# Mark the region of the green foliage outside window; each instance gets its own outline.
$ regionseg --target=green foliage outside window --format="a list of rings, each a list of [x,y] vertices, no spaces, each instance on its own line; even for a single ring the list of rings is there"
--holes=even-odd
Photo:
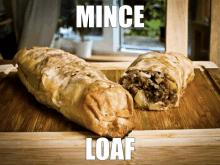
[[[141,29],[130,28],[126,28],[124,32],[124,35],[137,36],[143,36],[154,37],[158,37],[160,34],[160,27],[165,27],[166,23],[166,0],[152,0],[154,1],[148,0],[145,5],[144,9],[142,13],[144,13],[144,20],[141,21],[144,23],[144,28],[140,30]]]

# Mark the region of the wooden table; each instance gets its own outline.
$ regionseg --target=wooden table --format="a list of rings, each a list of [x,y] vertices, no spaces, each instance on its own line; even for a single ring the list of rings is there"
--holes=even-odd
[[[145,111],[135,110],[138,120],[136,124],[136,129],[129,134],[128,137],[135,137],[135,151],[132,152],[132,160],[128,161],[123,161],[117,160],[113,163],[119,164],[182,164],[186,163],[199,164],[203,164],[220,163],[220,71],[213,62],[194,62],[196,76],[194,80],[187,88],[178,108],[173,108],[166,111]],[[77,164],[82,163],[87,164],[91,163],[100,164],[104,162],[98,160],[95,162],[85,160],[85,138],[92,137],[94,146],[98,136],[68,120],[54,110],[50,109],[36,101],[34,97],[30,94],[22,84],[19,79],[15,69],[11,69],[11,73],[7,74],[0,72],[0,130],[1,134],[0,139],[0,164],[4,163],[37,164]],[[124,70],[129,66],[131,62],[110,62],[106,63],[92,63],[104,72],[109,79],[116,82]],[[10,64],[11,61],[2,60],[0,63],[0,71],[4,71],[2,64]],[[112,161],[108,160],[105,163],[113,164]],[[95,147],[92,152],[95,153]]]

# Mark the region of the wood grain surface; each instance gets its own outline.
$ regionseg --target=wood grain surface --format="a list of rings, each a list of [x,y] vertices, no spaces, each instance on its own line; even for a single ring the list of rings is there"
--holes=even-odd
[[[190,0],[167,0],[167,6],[166,33],[166,51],[172,51],[184,54],[186,57],[188,54],[188,1]]]
[[[96,151],[95,146],[96,141],[99,137],[91,132],[75,132],[55,133],[49,132],[33,133],[0,133],[0,164],[127,164],[183,164],[218,164],[220,161],[220,129],[199,129],[195,130],[169,130],[137,131],[133,131],[128,137],[135,137],[135,143],[131,143],[135,148],[135,150],[131,152],[131,160],[122,160],[110,161],[108,158],[105,162],[97,160],[93,161],[87,161],[85,156],[86,150],[85,138],[93,138],[92,145],[93,146],[92,153],[94,156]],[[123,145],[124,147],[124,140],[122,140]],[[110,145],[111,147],[111,140]]]
[[[219,90],[220,88],[220,70],[218,69],[207,69],[208,73],[211,77],[210,79],[212,79],[215,83]]]
[[[210,70],[202,71],[195,68],[195,73],[196,75],[194,81],[188,85],[184,95],[180,101],[180,106],[177,108],[173,108],[166,111],[148,111],[136,110],[135,116],[137,116],[138,120],[136,120],[136,130],[158,130],[181,129],[191,129],[214,128],[220,128],[220,94],[216,87],[218,87],[212,79],[212,77],[208,74]],[[21,82],[16,72],[12,72],[7,75],[2,81],[0,85],[0,132],[41,132],[80,131],[85,131],[86,129],[81,127],[65,118],[64,116],[56,111],[45,106],[37,102],[33,95],[28,92]],[[102,70],[110,80],[117,82],[124,69],[108,70]],[[4,73],[0,73],[0,78],[5,76]],[[210,74],[214,75],[212,69]]]

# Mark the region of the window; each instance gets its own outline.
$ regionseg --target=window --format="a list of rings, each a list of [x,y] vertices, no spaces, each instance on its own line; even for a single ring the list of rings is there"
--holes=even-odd
[[[76,6],[78,1],[70,0],[62,0],[61,3],[60,18],[58,24],[57,34],[62,36],[64,38],[79,39],[80,37],[78,33],[76,31],[76,17]],[[85,36],[86,38],[95,40],[99,38],[102,39],[103,32],[102,34],[103,29],[102,28],[98,28],[94,27],[96,28],[88,28],[86,29],[86,33],[87,35]],[[102,1],[100,0],[88,0],[90,1],[86,1],[86,5],[94,5],[94,6],[98,5],[102,5]],[[96,15],[96,10],[95,13]]]
[[[145,28],[136,28],[132,27],[124,29],[120,27],[114,28],[111,27],[107,28],[90,28],[87,36],[86,37],[93,40],[93,53],[119,54],[125,52],[126,54],[130,54],[127,52],[134,52],[136,54],[140,54],[143,50],[144,52],[156,50],[159,51],[165,51],[165,31],[160,32],[160,27],[163,23],[163,30],[165,30],[165,26],[166,10],[165,12],[166,4],[166,0],[133,0],[129,1],[117,0],[87,0],[88,4],[93,5],[99,5],[118,6],[118,8],[122,5],[130,5],[134,10],[134,5],[144,5],[145,8],[143,12],[145,17],[140,21],[145,23]],[[79,40],[79,36],[72,25],[74,23],[73,20],[76,10],[77,1],[71,0],[62,0],[61,11],[61,15],[58,24],[57,32],[55,36],[56,40],[52,47],[57,47],[69,51],[73,52],[75,48],[75,43]],[[129,19],[129,16],[125,17]],[[162,37],[159,35],[162,34]]]
[[[54,39],[50,47],[54,47],[63,49],[70,52],[74,52],[76,48],[76,43],[80,41],[80,36],[78,32],[76,30],[76,5],[77,5],[79,1],[77,0],[61,0],[61,4],[60,15],[57,28],[56,33],[54,36]],[[101,41],[103,40],[103,28],[98,28],[94,27],[96,28],[88,28],[84,29],[85,34],[86,32],[85,38],[86,40]],[[103,1],[101,0],[86,0],[86,5],[95,5],[93,6],[99,5],[103,5]],[[96,15],[96,10],[95,13]]]
[[[144,11],[143,9],[142,14],[144,14],[144,18],[140,20],[143,24],[144,22],[144,28],[136,28],[132,26],[128,28],[121,28],[121,42],[120,47],[122,51],[125,50],[133,50],[154,51],[165,51],[165,37],[166,15],[166,0],[137,0],[125,1],[121,0],[119,5],[128,5],[132,7],[132,8],[134,12],[134,6],[137,5],[143,5],[144,7]],[[125,18],[131,18],[134,16],[128,16]]]

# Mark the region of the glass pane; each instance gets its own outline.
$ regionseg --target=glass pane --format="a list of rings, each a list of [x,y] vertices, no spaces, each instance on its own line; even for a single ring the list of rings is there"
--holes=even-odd
[[[127,28],[122,28],[121,33],[121,49],[134,49],[150,51],[165,51],[165,43],[166,11],[166,0],[132,0],[130,1],[125,1],[124,0],[123,5],[128,5],[132,7],[132,8],[134,12],[134,6],[137,5],[144,5],[144,9],[141,14],[144,14],[144,18],[140,20],[143,24],[144,22],[144,28],[137,28],[132,25],[131,27]],[[132,18],[134,16],[126,16],[126,20],[128,18]]]
[[[76,29],[76,6],[79,1],[75,0],[61,0],[61,8],[56,35],[57,33],[58,37],[60,37],[74,39],[80,39],[80,37],[79,33]],[[98,28],[94,27],[96,28],[85,28],[83,29],[86,35],[85,38],[86,40],[86,38],[95,40],[99,38],[102,38],[103,34],[103,28]],[[95,15],[96,13],[96,5],[103,5],[103,4],[102,0],[84,0],[84,6],[90,5],[94,5]]]

